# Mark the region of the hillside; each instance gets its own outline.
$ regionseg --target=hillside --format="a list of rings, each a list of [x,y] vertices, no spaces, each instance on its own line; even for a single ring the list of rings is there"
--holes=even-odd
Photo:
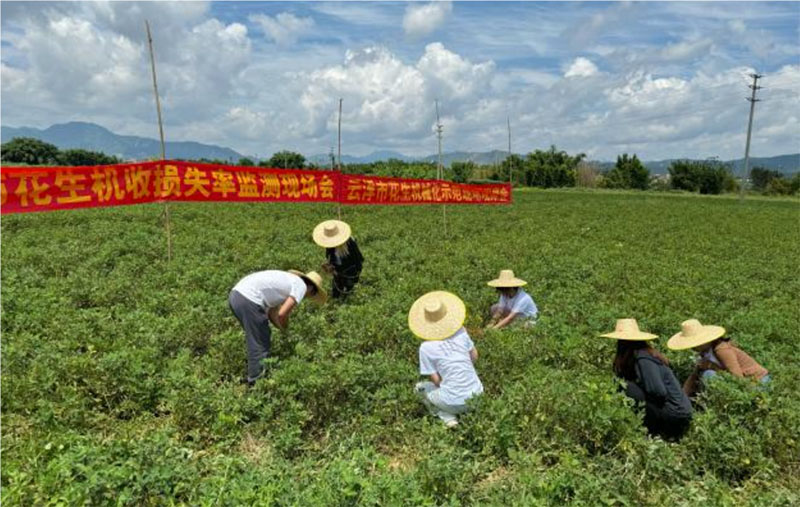
[[[60,148],[80,148],[98,151],[111,155],[116,155],[126,160],[139,160],[160,156],[160,142],[156,139],[119,135],[97,124],[82,122],[71,122],[63,124],[57,124],[43,130],[27,127],[16,128],[3,126],[1,140],[5,142],[15,137],[33,137],[53,144]],[[187,141],[187,142],[166,142],[166,158],[191,159],[218,159],[234,163],[245,156],[229,148]],[[434,154],[415,158],[392,150],[379,150],[363,156],[342,155],[342,164],[370,163],[394,158],[405,161],[421,161],[433,163],[438,162],[438,155]],[[443,153],[443,164],[448,167],[453,161],[472,161],[480,165],[493,165],[506,159],[507,152],[499,150],[482,152],[459,151]],[[751,167],[759,166],[789,174],[800,171],[800,153],[767,157],[751,157]],[[644,165],[654,174],[665,174],[669,165],[674,159],[643,161]],[[314,154],[307,157],[308,161],[323,167],[330,165],[330,154]],[[724,162],[731,163],[737,175],[741,172],[745,161],[741,158]],[[605,170],[611,169],[614,161],[592,161]]]
[[[141,160],[160,156],[160,140],[135,136],[118,135],[103,127],[96,124],[83,122],[71,122],[53,125],[43,130],[26,127],[15,128],[2,126],[0,137],[4,143],[15,137],[32,137],[56,145],[59,149],[79,148],[102,152],[111,155],[115,155],[125,160]],[[167,158],[188,159],[219,159],[236,163],[242,155],[228,148],[188,141],[189,142],[167,142],[165,148]]]

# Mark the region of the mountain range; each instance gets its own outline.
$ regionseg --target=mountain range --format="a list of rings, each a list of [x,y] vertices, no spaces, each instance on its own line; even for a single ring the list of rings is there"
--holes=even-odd
[[[80,148],[117,156],[124,160],[141,160],[161,156],[160,141],[149,138],[116,134],[98,124],[83,122],[69,122],[62,124],[56,124],[44,129],[25,127],[18,128],[2,126],[0,130],[0,139],[4,143],[15,137],[32,137],[55,145],[60,149],[69,149]],[[166,158],[177,159],[217,159],[235,162],[243,156],[229,148],[189,141],[185,142],[165,142]]]
[[[32,137],[55,145],[60,149],[81,148],[118,156],[124,160],[140,160],[160,156],[160,143],[157,139],[116,134],[98,124],[83,122],[69,122],[62,124],[56,124],[44,129],[2,126],[0,130],[0,140],[4,143],[15,137]],[[166,158],[185,159],[215,159],[236,163],[243,155],[229,148],[189,141],[166,143]],[[481,165],[490,165],[501,162],[507,155],[506,151],[493,150],[486,152],[471,152],[461,151],[442,153],[443,162],[447,167],[454,161],[472,161]],[[800,170],[800,153],[766,157],[751,157],[750,162],[751,167],[759,166],[789,174]],[[438,156],[434,154],[422,157],[412,157],[393,151],[381,150],[362,156],[342,155],[342,164],[370,163],[391,158],[410,162],[416,161],[437,162]],[[642,161],[653,174],[665,174],[673,159],[653,161]],[[331,163],[330,154],[317,154],[306,157],[308,161],[325,168]],[[731,163],[736,174],[742,170],[744,163],[743,158],[724,162]],[[615,162],[595,161],[602,170],[610,169]]]

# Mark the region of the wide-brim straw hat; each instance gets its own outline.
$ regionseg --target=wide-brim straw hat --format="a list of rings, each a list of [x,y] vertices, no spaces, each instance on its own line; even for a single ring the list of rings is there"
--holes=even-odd
[[[681,350],[693,348],[713,341],[723,336],[726,332],[724,327],[712,325],[703,325],[696,319],[690,319],[681,323],[681,332],[674,335],[668,340],[667,347],[673,350]]]
[[[618,319],[616,322],[615,331],[600,335],[602,337],[610,338],[618,340],[639,341],[647,341],[656,339],[658,336],[654,334],[644,332],[640,330],[636,319],[627,318],[629,319]]]
[[[454,334],[463,326],[466,315],[465,305],[459,297],[447,291],[434,291],[426,294],[417,299],[412,305],[408,315],[408,321],[409,327],[413,334],[424,340],[442,340],[448,338]]]
[[[316,287],[317,293],[313,296],[309,296],[309,299],[319,304],[324,304],[327,300],[327,294],[322,285],[322,277],[315,271],[311,271],[307,273],[291,269],[287,272],[294,274],[311,283]]]
[[[314,229],[312,236],[315,243],[320,246],[326,248],[334,248],[343,244],[351,237],[351,228],[347,223],[339,220],[327,220],[317,225]]]
[[[515,277],[513,270],[501,270],[497,279],[492,280],[486,283],[491,287],[502,288],[508,288],[521,287],[527,284],[527,282],[521,279]]]

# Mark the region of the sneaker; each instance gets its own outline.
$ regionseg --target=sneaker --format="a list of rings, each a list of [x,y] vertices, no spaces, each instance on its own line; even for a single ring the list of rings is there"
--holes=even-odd
[[[448,428],[452,428],[458,426],[458,424],[459,424],[457,419],[453,419],[445,422],[445,426]]]

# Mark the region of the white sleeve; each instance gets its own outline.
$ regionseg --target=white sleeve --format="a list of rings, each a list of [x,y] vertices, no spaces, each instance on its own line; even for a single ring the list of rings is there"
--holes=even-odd
[[[425,350],[424,346],[420,346],[419,353],[420,375],[431,375],[437,372],[433,360]]]
[[[520,298],[516,298],[511,309],[511,313],[521,314],[525,313],[526,302],[526,298],[522,297],[518,297]]]
[[[307,289],[305,282],[299,276],[295,276],[292,280],[291,285],[289,296],[294,298],[298,304],[300,303],[304,297],[306,293]]]
[[[466,347],[467,351],[469,351],[475,348],[475,346],[469,335],[465,332],[464,335],[464,343]]]

